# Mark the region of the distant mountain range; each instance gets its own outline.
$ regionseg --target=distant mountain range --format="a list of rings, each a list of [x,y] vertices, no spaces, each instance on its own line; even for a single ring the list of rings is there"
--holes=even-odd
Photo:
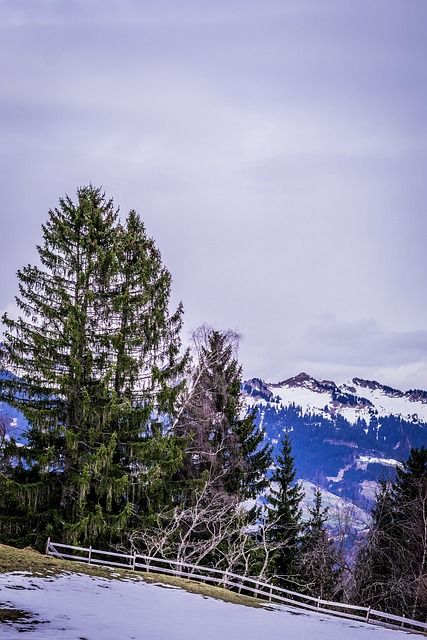
[[[305,373],[301,373],[280,383],[267,383],[257,378],[243,382],[244,405],[246,412],[256,408],[258,422],[265,430],[276,454],[279,450],[281,435],[286,431],[290,434],[298,477],[321,486],[325,490],[352,501],[366,509],[371,505],[380,479],[394,476],[396,466],[409,457],[411,447],[427,446],[427,392],[419,390],[401,391],[381,384],[377,382],[354,378],[349,382],[339,385],[330,380],[317,380]]]
[[[317,380],[304,373],[278,383],[268,383],[257,378],[247,380],[241,385],[245,412],[257,409],[257,421],[265,430],[267,439],[272,443],[275,455],[279,451],[282,434],[286,431],[290,434],[298,478],[318,486],[324,490],[366,509],[371,507],[379,479],[393,477],[397,465],[408,458],[411,447],[427,446],[427,392],[420,390],[400,391],[376,382],[357,378],[340,385],[328,380]],[[27,424],[21,413],[0,402],[0,418],[8,434],[20,441]]]

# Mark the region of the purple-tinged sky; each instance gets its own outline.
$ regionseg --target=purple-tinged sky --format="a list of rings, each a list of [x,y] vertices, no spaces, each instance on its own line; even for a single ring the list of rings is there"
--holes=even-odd
[[[357,375],[402,388],[427,388],[427,297],[424,292],[427,269],[427,1],[423,0],[184,0],[0,0],[0,205],[2,234],[0,308],[13,310],[17,268],[37,260],[35,246],[41,239],[41,225],[59,197],[89,183],[103,187],[125,215],[131,207],[139,211],[174,277],[173,302],[184,301],[186,332],[204,322],[243,333],[240,355],[245,377],[259,376],[269,381],[279,381],[304,370],[315,376],[342,381]]]

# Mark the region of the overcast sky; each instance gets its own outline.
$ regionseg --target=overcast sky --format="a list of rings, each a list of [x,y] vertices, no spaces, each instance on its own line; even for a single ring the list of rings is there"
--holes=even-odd
[[[173,276],[173,305],[182,300],[185,310],[185,333],[203,322],[242,333],[240,356],[245,376],[276,382],[301,372],[341,382],[357,375],[402,388],[427,388],[427,300],[425,282],[427,271],[427,0],[113,0],[0,0],[0,149],[1,273],[0,310],[11,309],[17,292],[16,270],[37,260],[35,246],[41,239],[41,226],[60,197],[90,183],[103,187],[125,216],[132,207],[139,212]]]

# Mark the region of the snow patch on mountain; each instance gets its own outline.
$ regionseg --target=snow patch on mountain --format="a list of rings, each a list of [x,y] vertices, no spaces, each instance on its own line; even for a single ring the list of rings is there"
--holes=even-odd
[[[328,525],[332,530],[339,529],[344,520],[347,524],[350,524],[352,529],[356,531],[362,531],[367,529],[371,519],[369,514],[349,501],[342,498],[320,487],[322,498],[322,508],[327,509],[328,513]],[[308,510],[313,508],[314,504],[315,494],[318,486],[311,482],[302,480],[301,485],[304,492],[304,498],[302,502],[303,519],[308,520],[310,515]]]
[[[289,433],[298,478],[318,483],[323,489],[353,502],[364,509],[371,509],[379,480],[395,478],[395,471],[409,455],[411,447],[419,447],[427,444],[427,392],[416,390],[403,392],[373,381],[357,378],[340,385],[330,380],[317,380],[306,373],[276,383],[269,383],[256,378],[245,381],[242,386],[243,412],[247,413],[255,410],[257,422],[265,432],[266,438],[272,445],[275,457],[280,451],[280,443],[283,433]]]
[[[381,417],[389,415],[399,416],[405,420],[413,422],[427,423],[427,392],[419,390],[412,390],[405,392],[400,391],[373,381],[356,378],[340,385],[328,380],[317,380],[304,372],[278,383],[268,383],[255,378],[244,383],[243,388],[246,405],[248,406],[255,401],[258,406],[275,404],[279,407],[293,405],[301,407],[303,413],[312,414],[320,413],[331,420],[340,413],[350,424],[355,424],[360,419],[364,420],[369,425],[373,417]]]
[[[398,467],[402,467],[402,463],[394,459],[381,458],[372,456],[366,456],[362,455],[358,457],[357,466],[359,468],[366,468],[368,464],[380,464],[384,466]]]
[[[427,392],[419,390],[412,390],[405,392],[400,391],[373,381],[369,381],[358,378],[353,378],[353,380],[342,385],[341,389],[345,392],[364,398],[374,407],[377,415],[383,416],[392,414],[414,422],[427,422]]]

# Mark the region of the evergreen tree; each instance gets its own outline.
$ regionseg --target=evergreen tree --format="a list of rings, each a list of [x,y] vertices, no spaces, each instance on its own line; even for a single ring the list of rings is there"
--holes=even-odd
[[[288,433],[285,433],[282,439],[280,452],[277,458],[275,469],[271,477],[269,504],[267,511],[267,521],[268,541],[274,550],[269,563],[269,573],[279,585],[288,588],[296,588],[298,584],[298,578],[296,568],[296,563],[302,526],[301,521],[302,516],[301,503],[304,495],[300,483],[295,483],[296,470],[294,464],[294,457],[291,452],[291,443]]]
[[[122,530],[132,526],[137,514],[145,513],[164,485],[163,478],[174,471],[180,459],[180,447],[173,439],[162,440],[161,413],[170,410],[179,388],[175,383],[182,367],[178,357],[182,307],[171,317],[168,311],[171,277],[162,264],[160,255],[135,212],[131,212],[124,225],[119,222],[112,200],[106,200],[100,189],[89,186],[78,190],[76,204],[67,196],[59,201],[59,206],[49,212],[49,219],[43,227],[43,244],[37,248],[42,266],[28,266],[18,272],[20,296],[16,300],[22,314],[16,321],[4,315],[5,331],[0,366],[14,374],[1,380],[0,399],[22,411],[29,424],[26,446],[18,447],[12,440],[6,453],[13,456],[13,465],[0,476],[0,536],[3,541],[41,546],[48,534],[67,542],[103,545],[119,537]]]
[[[174,434],[185,442],[183,463],[174,476],[175,497],[174,508],[162,513],[154,527],[140,531],[133,541],[138,540],[139,550],[149,550],[182,560],[197,562],[228,569],[242,567],[237,562],[245,562],[244,544],[252,544],[245,532],[246,526],[255,519],[256,509],[249,510],[241,504],[248,498],[255,498],[266,484],[265,475],[270,462],[270,447],[264,443],[264,434],[255,424],[253,414],[242,418],[241,385],[241,369],[236,358],[237,336],[232,332],[217,331],[204,325],[194,335],[195,359],[189,370],[186,392],[181,398],[181,407],[173,427]]]
[[[204,325],[195,333],[196,363],[190,375],[190,389],[176,431],[188,439],[186,472],[190,478],[203,478],[209,476],[218,491],[237,496],[241,500],[257,497],[267,484],[265,475],[271,460],[271,447],[264,442],[264,433],[255,425],[255,413],[242,417],[241,385],[242,379],[242,369],[235,356],[235,350],[239,337],[231,331],[218,331]]]
[[[373,521],[366,544],[359,552],[355,569],[355,585],[354,602],[370,606],[391,613],[424,621],[427,609],[427,448],[412,449],[409,458],[397,472],[396,479],[390,483],[383,482],[373,510]]]
[[[388,589],[387,585],[390,581],[395,569],[401,572],[401,553],[396,556],[392,553],[393,537],[390,533],[394,525],[394,509],[391,496],[391,488],[385,481],[381,481],[379,490],[376,495],[375,503],[372,512],[372,521],[366,544],[361,547],[357,556],[354,574],[355,578],[355,589],[352,600],[357,604],[369,606],[382,610],[393,611],[394,604],[388,604],[386,594]],[[390,596],[394,599],[395,595],[390,592]]]
[[[308,521],[304,522],[297,562],[297,572],[300,583],[300,589],[312,596],[326,600],[330,600],[336,597],[340,572],[338,561],[338,554],[333,542],[329,537],[326,525],[327,521],[328,507],[322,508],[322,494],[318,486],[314,494],[314,505],[308,509],[310,517]]]

